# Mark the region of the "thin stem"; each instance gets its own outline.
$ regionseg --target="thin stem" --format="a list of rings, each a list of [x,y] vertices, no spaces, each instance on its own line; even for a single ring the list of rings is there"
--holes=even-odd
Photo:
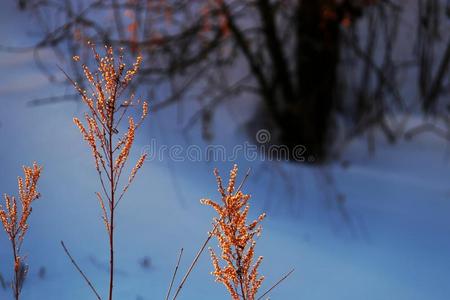
[[[295,270],[296,269],[293,269],[290,271],[285,275],[270,288],[258,298],[256,299],[259,300],[260,300],[275,288],[282,282],[290,276]]]
[[[248,178],[251,170],[251,168],[249,168],[246,173],[246,174],[240,184],[237,190],[236,191],[237,194],[242,188],[244,184]]]
[[[109,293],[109,300],[112,300],[113,296],[114,275],[114,208],[115,207],[111,206],[110,223],[109,245],[110,247],[110,272]]]
[[[16,239],[14,236],[11,240],[13,250],[14,264],[14,274],[13,291],[15,300],[19,300],[20,297],[19,280],[20,265],[17,264],[18,260],[18,256],[16,244]]]
[[[188,270],[186,273],[177,289],[175,294],[172,300],[175,300],[180,292],[183,286],[190,274],[207,245],[213,236],[214,231],[215,231],[219,224],[219,222],[217,222],[213,229],[209,234],[207,238],[200,249],[197,253]]]
[[[181,248],[180,253],[178,257],[177,263],[174,271],[173,274],[169,287],[166,298],[164,299],[168,300],[169,299],[173,284],[179,267],[180,262],[183,252],[183,248]]]
[[[236,253],[238,258],[237,265],[238,269],[239,283],[243,300],[247,300],[247,294],[245,289],[244,288],[244,281],[242,277],[242,266],[241,261],[242,257],[240,252],[236,247]]]
[[[73,79],[58,65],[57,66],[60,70],[74,87],[83,99],[83,93],[81,90],[81,89]],[[88,106],[91,110],[93,117],[101,124],[104,129],[105,126],[102,120],[98,115],[94,109],[92,109],[88,104]]]
[[[243,300],[246,300],[246,294],[244,290],[244,285],[242,277],[242,275],[239,271],[239,283]],[[249,167],[246,174],[238,187],[237,191],[236,189],[236,194],[241,190],[244,184],[249,176],[251,170]],[[242,256],[236,247],[236,251],[238,259],[238,270],[241,270],[242,266],[241,265],[241,258]]]
[[[115,192],[114,171],[113,148],[112,149],[113,137],[113,133],[111,127],[108,134],[109,146],[108,150],[109,154],[110,176],[110,208],[110,230],[109,235],[110,257],[110,271],[109,294],[109,300],[113,299],[114,274],[114,222],[115,200]],[[112,128],[114,121],[114,115],[112,111],[111,116],[110,125]]]
[[[80,268],[68,250],[63,241],[61,241],[61,244],[66,254],[69,258],[74,266],[84,279],[95,295],[98,300],[102,300],[100,296],[93,285],[84,273]]]

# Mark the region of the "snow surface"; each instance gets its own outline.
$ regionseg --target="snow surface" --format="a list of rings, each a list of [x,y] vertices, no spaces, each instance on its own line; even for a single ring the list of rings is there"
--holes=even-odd
[[[290,269],[295,268],[295,273],[271,294],[271,299],[419,300],[424,299],[446,300],[450,297],[448,279],[450,275],[450,170],[447,145],[435,137],[426,135],[409,142],[403,141],[395,146],[386,145],[381,138],[374,156],[368,156],[364,141],[355,141],[343,155],[351,164],[345,168],[338,164],[320,170],[306,166],[249,162],[239,159],[242,174],[248,166],[254,168],[245,190],[253,194],[253,217],[265,210],[269,213],[256,251],[265,257],[261,271],[266,276],[265,289]],[[92,295],[61,249],[59,242],[63,239],[74,256],[101,292],[105,295],[107,279],[106,237],[94,193],[99,188],[89,151],[72,123],[72,117],[82,115],[82,106],[74,102],[32,107],[27,104],[30,99],[60,94],[66,87],[51,86],[33,63],[31,53],[1,53],[0,58],[0,121],[0,191],[16,194],[16,176],[21,174],[21,165],[37,161],[45,166],[40,187],[42,198],[35,204],[24,246],[30,266],[30,274],[23,291],[23,300],[52,300],[93,299]],[[117,269],[116,299],[163,299],[180,247],[185,249],[180,275],[184,272],[206,236],[213,213],[210,208],[201,206],[197,200],[204,197],[218,198],[211,168],[218,166],[225,175],[232,163],[172,162],[166,160],[147,162],[120,207],[117,228]],[[225,289],[213,280],[209,258],[206,252],[189,279],[179,299],[228,299]],[[141,151],[154,137],[162,144],[187,143],[171,124],[170,111],[149,118],[145,130],[141,132],[132,158],[136,159]],[[2,3],[0,33],[3,43],[10,45],[29,45],[33,39],[25,31],[29,26],[25,15],[18,14],[11,3]],[[5,236],[0,234],[0,272],[5,276],[11,275],[10,248]],[[236,131],[225,126],[228,120],[224,118],[217,126],[228,146],[245,140]],[[145,257],[151,257],[151,268],[143,269],[139,263]],[[45,279],[40,279],[37,275],[40,266],[46,267]],[[0,299],[11,299],[9,291],[0,291]],[[337,203],[336,196],[346,201]]]

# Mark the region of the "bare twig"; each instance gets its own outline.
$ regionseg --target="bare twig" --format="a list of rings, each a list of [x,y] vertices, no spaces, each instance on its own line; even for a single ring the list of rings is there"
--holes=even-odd
[[[211,232],[210,231],[207,238],[200,249],[197,253],[189,268],[183,278],[177,289],[175,294],[172,300],[175,300],[180,292],[184,284],[188,278],[191,272],[195,266],[199,258],[203,252],[209,242],[213,236],[213,232],[215,231],[218,226],[219,223],[216,223],[216,224]]]
[[[84,273],[80,268],[68,250],[63,241],[61,241],[61,244],[66,254],[69,258],[74,266],[84,279],[95,295],[96,295],[97,299],[101,300],[101,298],[100,296],[93,285]]]
[[[290,271],[285,275],[270,288],[258,298],[256,299],[258,300],[262,299],[265,296],[278,286],[281,283],[291,275],[295,270],[296,269],[293,269]]]
[[[180,262],[183,252],[183,248],[181,248],[180,253],[178,257],[177,263],[175,268],[173,274],[170,284],[167,294],[166,298],[164,299],[168,300],[169,299],[173,284],[179,267]]]
[[[28,102],[27,105],[32,106],[36,106],[52,104],[63,102],[72,101],[79,95],[77,94],[69,94],[67,95],[62,95],[46,97],[33,99]]]
[[[250,174],[251,169],[250,167],[247,171],[247,172],[242,181],[238,187],[238,188],[236,192],[237,194],[237,192],[241,191],[242,188],[248,178]]]

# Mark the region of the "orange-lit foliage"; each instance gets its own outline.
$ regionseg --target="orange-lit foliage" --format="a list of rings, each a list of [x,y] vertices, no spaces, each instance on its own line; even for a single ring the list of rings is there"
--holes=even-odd
[[[18,182],[19,198],[21,206],[21,211],[19,212],[18,204],[16,199],[14,196],[4,195],[5,201],[5,208],[0,204],[0,219],[11,243],[13,251],[14,263],[14,277],[12,287],[15,299],[19,299],[23,283],[28,269],[21,254],[21,248],[24,238],[29,226],[28,223],[28,219],[31,213],[32,209],[31,205],[33,201],[40,197],[37,189],[37,185],[41,172],[41,167],[34,163],[32,167],[23,166],[25,178],[18,177]]]
[[[139,69],[142,60],[139,55],[132,67],[126,71],[121,49],[116,60],[112,47],[106,47],[105,54],[102,58],[93,44],[92,49],[97,66],[93,73],[88,66],[83,64],[82,67],[87,81],[90,85],[90,94],[74,82],[75,87],[81,96],[88,109],[88,113],[85,114],[85,126],[78,118],[74,118],[74,122],[91,148],[92,153],[102,188],[102,192],[97,192],[96,194],[102,210],[102,217],[108,234],[110,247],[110,280],[109,299],[112,299],[112,294],[114,274],[114,218],[115,208],[122,199],[135,177],[137,172],[142,167],[147,154],[142,154],[129,174],[128,179],[120,190],[118,190],[123,169],[128,159],[135,137],[135,132],[140,126],[148,114],[148,104],[139,100],[134,101],[134,94],[126,98],[123,94]],[[121,123],[130,107],[141,106],[141,119],[136,123],[132,116],[128,116],[128,129],[121,137],[117,137]],[[74,58],[75,62],[79,60],[78,56]]]
[[[230,173],[230,177],[228,185],[226,189],[222,186],[222,180],[216,169],[215,174],[218,185],[218,190],[222,198],[222,205],[209,199],[202,199],[201,202],[212,207],[218,214],[218,218],[214,218],[215,227],[212,234],[217,237],[221,251],[220,259],[226,264],[222,266],[219,258],[211,248],[210,250],[214,271],[211,273],[216,277],[216,281],[220,282],[225,285],[233,300],[254,300],[264,278],[258,274],[258,269],[262,260],[261,256],[254,260],[256,242],[255,237],[260,235],[262,228],[260,223],[265,217],[264,213],[260,215],[257,219],[247,224],[247,217],[250,207],[248,203],[250,196],[235,188],[238,167],[235,164]]]
[[[364,0],[360,1],[344,0],[329,0],[327,1],[323,1],[321,19],[322,17],[321,28],[324,29],[329,22],[336,22],[341,24],[344,28],[350,27],[359,16],[363,7],[374,5],[378,3],[378,0]]]

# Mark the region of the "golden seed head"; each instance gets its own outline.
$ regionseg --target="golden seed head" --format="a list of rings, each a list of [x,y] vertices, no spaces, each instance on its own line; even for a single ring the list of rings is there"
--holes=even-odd
[[[5,203],[5,209],[0,204],[0,220],[10,240],[14,240],[20,242],[22,241],[28,228],[27,222],[32,210],[31,205],[34,200],[38,199],[40,195],[37,189],[37,184],[40,177],[41,168],[36,162],[31,167],[23,166],[24,178],[18,176],[18,182],[19,198],[21,206],[21,212],[18,211],[17,206],[17,201],[15,197],[4,195]]]
[[[148,114],[148,103],[145,101],[144,100],[142,107],[142,119],[144,119]]]
[[[256,244],[254,239],[261,231],[261,225],[259,224],[265,217],[264,213],[259,216],[259,218],[247,224],[247,218],[250,207],[248,201],[251,196],[240,191],[235,192],[235,186],[238,169],[236,164],[231,171],[228,185],[226,191],[223,187],[222,180],[217,170],[214,170],[218,186],[218,190],[222,197],[223,206],[209,199],[201,199],[200,202],[205,205],[211,206],[217,213],[219,217],[214,219],[215,227],[211,234],[217,238],[221,252],[220,256],[225,266],[221,266],[219,258],[214,251],[210,249],[211,258],[214,269],[213,274],[218,282],[224,284],[230,294],[232,299],[239,300],[243,292],[243,298],[248,299],[254,299],[262,282],[264,277],[258,275],[258,269],[263,257],[259,257],[254,264],[254,251]]]
[[[92,42],[89,41],[97,67],[91,69],[86,65],[81,65],[86,82],[90,87],[90,95],[75,82],[74,85],[88,109],[84,123],[75,117],[73,121],[80,131],[84,139],[91,149],[95,164],[104,193],[98,196],[103,213],[102,217],[108,230],[109,226],[106,209],[112,206],[104,206],[103,199],[108,200],[113,199],[111,193],[115,193],[121,177],[122,171],[129,157],[134,142],[136,130],[148,113],[148,104],[144,102],[142,108],[142,119],[136,124],[132,117],[128,117],[128,129],[121,137],[117,135],[120,129],[121,121],[127,119],[128,108],[132,106],[133,94],[127,99],[122,99],[123,93],[137,72],[142,61],[142,57],[137,57],[135,62],[129,70],[125,71],[125,64],[123,60],[123,50],[119,50],[119,55],[115,55],[113,48],[105,45],[104,55],[100,55]],[[142,166],[146,156],[142,155],[129,175],[129,179],[124,188],[122,194],[114,198],[120,200],[133,180],[137,172]],[[104,182],[108,182],[115,187],[113,192],[107,192]],[[74,60],[78,61],[79,57],[74,55]]]

